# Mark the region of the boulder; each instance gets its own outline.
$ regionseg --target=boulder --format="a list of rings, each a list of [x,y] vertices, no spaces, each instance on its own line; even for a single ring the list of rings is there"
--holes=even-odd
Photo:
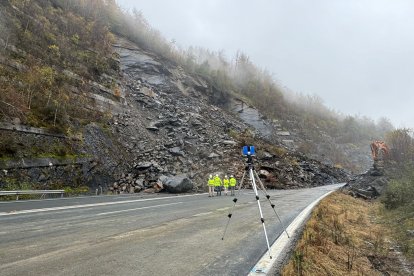
[[[370,183],[370,187],[371,185],[378,193],[378,195],[382,194],[386,187],[388,183],[388,178],[384,177],[379,177]]]
[[[157,131],[158,131],[160,127],[162,127],[166,125],[166,122],[163,120],[156,120],[158,121],[154,121],[150,122],[148,127],[147,128],[148,130]]]
[[[221,156],[213,152],[207,157],[210,159],[216,158]]]
[[[193,188],[193,184],[191,180],[184,174],[180,175],[174,176],[160,176],[159,181],[163,186],[166,191],[170,193],[183,193],[191,191]]]
[[[277,130],[276,135],[281,136],[290,136],[290,132],[286,131],[278,131]]]
[[[192,119],[191,125],[194,127],[198,127],[203,126],[203,123],[198,120],[194,119],[193,121]]]
[[[135,169],[140,170],[144,170],[148,169],[153,165],[152,162],[141,162],[135,166]]]
[[[237,145],[237,142],[232,140],[224,140],[223,139],[222,144],[226,145],[235,146]]]
[[[151,89],[146,87],[142,87],[139,92],[140,93],[151,98],[155,98],[157,96],[155,92]]]
[[[260,170],[259,171],[259,175],[258,173],[259,177],[264,177],[265,178],[269,176],[271,174],[266,170],[262,170],[264,169]]]
[[[148,126],[146,129],[153,131],[159,131],[159,128],[154,126]]]
[[[169,148],[169,152],[174,156],[184,156],[184,152],[182,151],[180,147],[174,147],[170,149]]]
[[[136,187],[137,186],[142,188],[144,186],[144,182],[143,184],[144,180],[142,179],[136,179],[134,183]]]
[[[273,158],[273,155],[268,152],[265,151],[263,154],[263,159],[265,160],[269,160]]]

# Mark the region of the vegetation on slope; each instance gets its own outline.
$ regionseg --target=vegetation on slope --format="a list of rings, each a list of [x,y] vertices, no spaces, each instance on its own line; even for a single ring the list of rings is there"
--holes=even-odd
[[[290,261],[282,271],[282,275],[402,275],[406,275],[407,272],[394,250],[395,246],[392,237],[394,229],[380,219],[381,207],[378,202],[370,202],[354,198],[337,191],[322,201],[313,212],[311,218],[306,225],[303,235],[296,248]]]
[[[401,249],[401,251],[414,260],[414,200],[413,202],[414,194],[414,164],[411,163],[400,170],[400,176],[391,180],[381,200],[384,206],[382,214],[383,224],[390,225],[393,230],[392,234],[394,240],[396,240]]]
[[[88,102],[87,93],[91,92],[91,88],[88,84],[93,81],[101,83],[112,89],[113,83],[103,83],[102,78],[103,74],[114,75],[118,69],[116,63],[112,59],[112,36],[105,21],[100,17],[97,10],[82,14],[74,9],[66,8],[58,3],[71,1],[10,1],[1,2],[1,20],[0,25],[2,36],[0,54],[0,86],[3,90],[0,94],[0,120],[18,119],[25,124],[37,127],[45,127],[58,132],[70,132],[70,127],[91,121],[99,121],[100,114],[92,106],[84,105]]]
[[[91,1],[75,0],[37,0],[27,1],[10,0],[1,2],[0,30],[3,35],[0,41],[0,86],[2,90],[0,97],[0,120],[11,120],[15,118],[28,125],[47,128],[68,133],[88,122],[102,120],[102,116],[88,99],[88,93],[92,92],[91,82],[98,83],[113,91],[111,99],[119,95],[116,84],[118,68],[111,46],[115,42],[113,34],[127,38],[136,43],[141,47],[157,54],[168,62],[174,63],[184,68],[188,73],[199,75],[210,82],[212,103],[225,106],[231,95],[242,98],[259,109],[271,119],[279,119],[286,129],[294,129],[305,138],[299,149],[306,154],[315,154],[328,156],[333,163],[352,169],[357,169],[337,144],[346,144],[350,147],[366,148],[371,139],[384,137],[385,132],[392,130],[392,126],[386,118],[375,124],[371,119],[349,116],[345,117],[325,107],[321,99],[313,96],[295,95],[282,90],[270,73],[257,67],[246,54],[238,53],[230,62],[222,51],[214,52],[201,48],[191,48],[184,50],[177,47],[173,41],[167,41],[157,30],[153,29],[142,14],[136,11],[129,13],[120,9],[114,0],[95,0]],[[318,143],[328,145],[322,149],[314,145]]]
[[[414,263],[414,140],[409,129],[397,129],[387,134],[387,142],[392,148],[391,155],[384,166],[385,174],[390,180],[380,199],[372,202],[360,200],[338,192],[324,200],[320,204],[314,211],[312,217],[306,225],[303,235],[296,248],[290,262],[283,271],[283,275],[320,275],[324,274],[335,275],[406,275],[410,268],[409,262]],[[402,252],[408,261],[398,256],[398,252]]]

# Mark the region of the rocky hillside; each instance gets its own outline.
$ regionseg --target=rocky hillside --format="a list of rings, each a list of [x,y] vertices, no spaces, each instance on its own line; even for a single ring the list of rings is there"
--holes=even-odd
[[[206,187],[206,179],[209,174],[234,174],[240,179],[244,169],[244,162],[240,152],[241,146],[247,143],[257,145],[259,150],[259,172],[269,187],[282,188],[311,186],[343,181],[348,176],[342,171],[322,164],[316,161],[308,160],[305,156],[291,152],[284,143],[283,137],[278,137],[279,131],[268,124],[265,135],[240,119],[244,112],[235,112],[217,107],[211,103],[215,97],[214,90],[207,81],[195,75],[190,75],[179,67],[145,50],[122,38],[118,38],[113,47],[120,57],[120,66],[123,76],[121,85],[125,95],[125,107],[123,111],[115,115],[110,123],[111,133],[126,151],[122,161],[128,161],[124,169],[110,189],[121,191],[159,191],[160,176],[186,175],[194,182],[194,191],[203,191]]]
[[[1,86],[5,91],[1,93],[0,154],[0,188],[66,188],[73,191],[89,188],[92,192],[100,184],[105,191],[122,192],[156,192],[168,189],[168,180],[181,179],[185,184],[180,192],[206,190],[206,177],[211,173],[233,174],[240,178],[244,170],[244,162],[240,152],[241,146],[247,144],[256,145],[258,152],[256,169],[269,188],[291,188],[321,185],[344,181],[349,177],[343,170],[309,158],[296,151],[298,138],[279,121],[267,119],[238,95],[227,96],[212,80],[194,72],[189,72],[172,60],[142,47],[126,38],[112,33],[94,17],[92,9],[89,14],[78,13],[59,1],[33,1],[25,4],[13,1],[7,1],[1,4],[2,32],[8,33],[0,42],[0,58]],[[110,47],[87,42],[90,36],[110,43]],[[43,27],[40,37],[33,34]],[[82,25],[88,26],[81,33]]]

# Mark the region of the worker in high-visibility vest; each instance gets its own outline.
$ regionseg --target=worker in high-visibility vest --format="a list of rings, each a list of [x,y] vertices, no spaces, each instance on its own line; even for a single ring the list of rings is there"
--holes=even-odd
[[[227,193],[229,186],[229,180],[227,175],[226,174],[223,180],[224,192],[227,197]]]
[[[209,193],[209,197],[214,197],[214,189],[215,183],[214,179],[212,175],[209,175],[208,183]]]
[[[217,173],[216,176],[214,178],[214,182],[217,193],[217,197],[218,196],[220,195],[221,197],[221,191],[222,181],[218,175]]]
[[[231,175],[229,180],[229,184],[231,192],[231,196],[234,196],[235,194],[235,187],[237,183],[236,179],[232,176],[234,175]]]

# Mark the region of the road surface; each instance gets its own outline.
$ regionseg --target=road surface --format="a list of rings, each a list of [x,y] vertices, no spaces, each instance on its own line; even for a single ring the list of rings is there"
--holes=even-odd
[[[221,240],[233,197],[225,196],[210,198],[205,194],[192,195],[124,196],[110,196],[60,199],[36,201],[0,202],[0,275],[247,275],[252,268],[267,249],[255,196],[251,190],[245,190],[239,197],[225,239]],[[276,205],[276,209],[285,225],[289,224],[306,206],[323,194],[339,187],[337,184],[310,189],[270,191],[271,199]],[[284,231],[268,203],[263,196],[261,202],[269,238],[272,243]]]

